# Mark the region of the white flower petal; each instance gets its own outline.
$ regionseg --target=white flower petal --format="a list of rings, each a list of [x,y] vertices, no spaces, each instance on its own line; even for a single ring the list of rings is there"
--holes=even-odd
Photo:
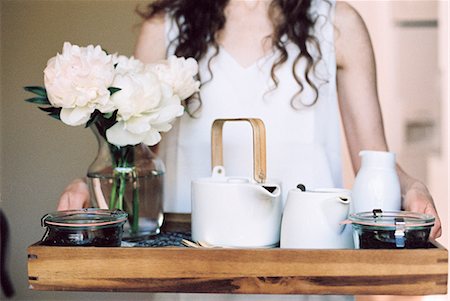
[[[194,77],[198,72],[198,63],[192,58],[185,59],[181,57],[179,58],[175,56],[170,56],[166,62],[157,64],[148,65],[147,68],[150,69],[157,74],[160,80],[172,87],[174,94],[178,95],[182,100],[186,99],[194,93],[199,91],[200,82],[195,80]]]
[[[133,57],[128,57],[121,55],[117,56],[116,54],[113,58],[114,64],[116,65],[115,70],[117,74],[125,74],[129,72],[141,72],[143,71],[145,67],[144,63],[137,59],[136,59],[132,56]]]
[[[126,130],[124,123],[120,122],[118,122],[106,131],[106,133],[107,141],[112,144],[119,146],[134,145],[138,144],[142,142],[145,136],[145,132],[144,134],[138,134],[132,133]]]
[[[113,82],[113,86],[122,89],[111,96],[111,101],[114,103],[118,110],[118,116],[124,120],[128,120],[134,116],[140,116],[157,108],[160,104],[162,98],[161,85],[157,77],[151,72],[146,71],[144,72],[131,72],[117,75]]]
[[[172,125],[169,123],[162,123],[158,124],[153,124],[153,129],[154,129],[160,132],[167,132],[171,130],[172,129]]]
[[[184,107],[180,105],[169,105],[165,107],[164,107],[159,111],[158,118],[155,119],[154,123],[158,123],[169,122],[173,121],[175,118],[181,116],[184,112]]]
[[[145,117],[136,118],[132,118],[126,121],[125,124],[125,128],[130,132],[137,134],[141,134],[146,132],[150,130],[149,117],[145,116]]]
[[[59,107],[67,109],[81,108],[85,108],[101,109],[102,112],[111,112],[111,107],[106,104],[109,100],[110,94],[108,90],[114,78],[114,67],[112,56],[103,51],[100,46],[96,46],[90,45],[86,47],[80,47],[67,42],[63,44],[63,52],[48,60],[47,65],[44,71],[44,83],[50,103],[55,107]],[[76,117],[65,118],[72,114],[65,112],[63,118],[67,121],[73,123]]]
[[[94,109],[83,107],[79,108],[74,108],[70,109],[66,108],[61,109],[60,118],[63,123],[73,126],[78,126],[86,123],[90,118],[91,113],[95,110]]]
[[[154,129],[150,129],[152,130],[148,131],[144,139],[143,138],[143,143],[145,143],[147,145],[151,146],[155,145],[160,142],[161,138],[161,137],[160,133],[156,130]]]

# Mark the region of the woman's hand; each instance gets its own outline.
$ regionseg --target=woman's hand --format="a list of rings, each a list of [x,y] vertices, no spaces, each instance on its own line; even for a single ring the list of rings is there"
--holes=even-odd
[[[79,209],[89,207],[90,203],[90,198],[88,186],[83,179],[76,179],[69,184],[61,195],[58,203],[57,210],[59,211],[64,210],[68,210]]]
[[[435,224],[430,233],[430,237],[434,239],[440,237],[442,233],[441,224],[438,214],[435,207],[434,202],[428,190],[424,184],[418,181],[413,181],[405,191],[403,195],[403,206],[404,210],[423,213],[433,215],[435,218]]]

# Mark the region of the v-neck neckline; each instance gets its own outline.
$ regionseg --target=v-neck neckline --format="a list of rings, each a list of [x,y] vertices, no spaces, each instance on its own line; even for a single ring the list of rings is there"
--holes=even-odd
[[[224,46],[220,45],[219,46],[219,53],[221,52],[225,54],[226,57],[235,65],[240,69],[246,71],[250,70],[260,65],[261,62],[265,63],[266,62],[272,57],[275,55],[275,50],[270,50],[269,52],[258,58],[248,65],[244,65],[235,58]]]

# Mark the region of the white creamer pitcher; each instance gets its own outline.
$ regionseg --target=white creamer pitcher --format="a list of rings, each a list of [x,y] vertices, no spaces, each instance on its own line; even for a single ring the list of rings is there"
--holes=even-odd
[[[374,209],[380,209],[384,211],[396,211],[401,209],[401,195],[399,179],[396,170],[396,165],[395,154],[391,152],[362,150],[359,154],[361,158],[361,166],[357,174],[352,190],[352,212],[354,213],[370,211]]]
[[[205,242],[213,245],[229,247],[270,247],[279,244],[282,204],[280,197],[281,189],[278,183],[266,181],[265,127],[261,119],[243,118],[239,119],[219,119],[214,121],[212,128],[212,176],[208,178],[203,178],[192,181],[191,190],[192,196],[192,237],[193,241]],[[225,121],[247,121],[252,125],[253,133],[253,140],[254,180],[241,177],[227,177],[223,166],[222,145],[222,129]]]
[[[338,249],[353,248],[352,231],[344,231],[347,226],[340,223],[347,219],[349,212],[349,206],[351,202],[351,190],[332,188],[325,189],[305,190],[297,188],[289,191],[283,214],[281,232],[280,248],[287,248],[318,249]]]

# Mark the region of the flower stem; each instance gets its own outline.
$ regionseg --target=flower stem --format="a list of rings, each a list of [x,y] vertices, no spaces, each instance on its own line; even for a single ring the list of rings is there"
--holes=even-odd
[[[139,234],[139,195],[138,178],[135,166],[134,157],[134,147],[127,146],[123,147],[119,147],[110,144],[109,149],[111,154],[113,167],[113,180],[110,198],[110,208],[115,208],[128,211],[129,216],[128,218],[130,226],[130,230],[132,234]],[[130,192],[127,188],[131,188],[131,195],[126,195],[127,191]],[[126,187],[130,185],[131,183],[131,187]]]
[[[115,173],[117,172],[113,171],[113,180],[111,192],[109,206],[109,208],[114,209],[116,205],[116,201],[117,183],[117,177]]]
[[[119,177],[120,184],[119,185],[119,193],[117,201],[118,203],[116,208],[124,210],[123,209],[124,198],[126,185],[126,173],[122,172],[120,172]]]
[[[132,184],[133,204],[133,211],[132,209],[133,214],[132,229],[132,233],[138,233],[139,227],[139,201],[138,180],[137,175],[135,169],[133,169],[132,176]]]

